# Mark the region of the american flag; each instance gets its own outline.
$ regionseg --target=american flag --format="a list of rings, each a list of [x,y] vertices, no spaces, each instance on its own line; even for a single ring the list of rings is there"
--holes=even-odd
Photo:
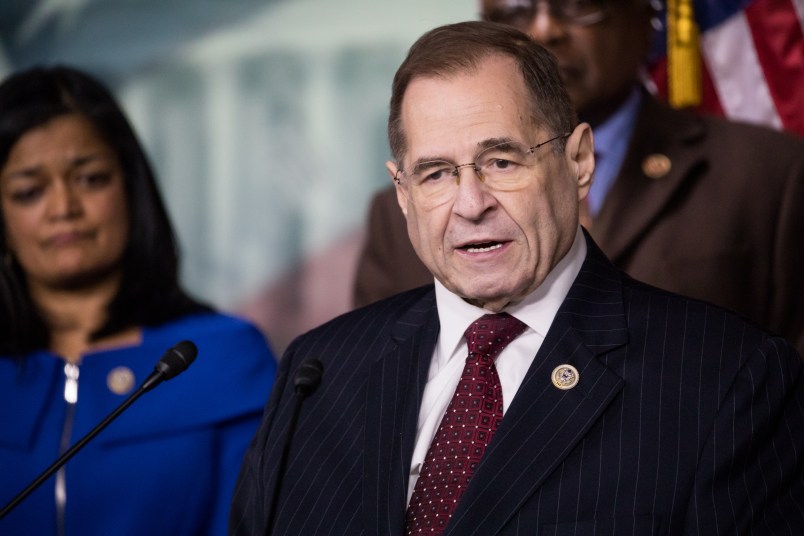
[[[701,78],[702,86],[700,110],[726,116],[733,119],[762,124],[804,135],[804,0],[692,0],[694,14],[700,33]],[[651,69],[651,75],[660,95],[667,97],[667,24],[663,24],[663,34],[657,48],[657,59]],[[666,20],[666,11],[660,15]]]

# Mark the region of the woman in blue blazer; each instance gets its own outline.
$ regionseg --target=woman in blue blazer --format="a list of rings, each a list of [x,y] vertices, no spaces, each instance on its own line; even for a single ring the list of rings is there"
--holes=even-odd
[[[275,359],[261,334],[251,324],[217,313],[188,296],[179,285],[176,241],[146,156],[121,110],[107,90],[94,79],[69,67],[35,68],[11,76],[0,85],[0,469],[0,503],[4,505],[58,457],[113,410],[142,383],[164,351],[185,338],[196,343],[199,357],[186,373],[142,397],[66,465],[0,521],[0,535],[174,535],[225,534],[229,505],[242,456],[257,426],[275,371]]]

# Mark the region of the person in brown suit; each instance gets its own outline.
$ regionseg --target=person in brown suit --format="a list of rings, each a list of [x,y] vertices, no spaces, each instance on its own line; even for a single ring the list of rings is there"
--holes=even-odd
[[[773,130],[673,109],[651,96],[641,85],[643,69],[650,48],[652,8],[643,0],[630,0],[614,3],[597,0],[577,4],[587,11],[577,12],[558,2],[507,2],[503,0],[483,0],[482,18],[505,23],[526,31],[556,55],[568,93],[581,119],[593,125],[597,166],[585,225],[611,261],[632,276],[656,286],[720,305],[788,338],[804,354],[804,148],[804,139]],[[369,212],[367,241],[360,257],[354,289],[354,304],[359,306],[432,281],[432,276],[417,258],[409,242],[405,220],[398,205],[393,184],[375,195]]]

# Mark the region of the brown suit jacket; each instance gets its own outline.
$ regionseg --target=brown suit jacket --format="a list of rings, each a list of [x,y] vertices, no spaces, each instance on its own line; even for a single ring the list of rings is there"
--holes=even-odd
[[[804,355],[804,139],[767,129],[672,109],[648,96],[643,102],[633,136],[621,170],[591,228],[591,234],[609,258],[632,277],[666,289],[724,306],[788,338]],[[415,255],[407,235],[406,226],[392,186],[376,194],[370,209],[368,239],[359,263],[355,288],[355,304],[360,305],[432,281],[432,277]]]

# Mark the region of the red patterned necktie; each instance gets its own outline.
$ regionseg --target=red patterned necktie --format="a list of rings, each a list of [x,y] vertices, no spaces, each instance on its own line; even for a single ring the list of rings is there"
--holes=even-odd
[[[502,390],[494,360],[509,343],[527,329],[523,323],[506,313],[485,315],[471,324],[465,333],[468,344],[468,354],[464,370],[455,392],[426,455],[406,513],[406,530],[408,535],[438,535],[442,534],[486,448],[503,416],[503,403]]]

